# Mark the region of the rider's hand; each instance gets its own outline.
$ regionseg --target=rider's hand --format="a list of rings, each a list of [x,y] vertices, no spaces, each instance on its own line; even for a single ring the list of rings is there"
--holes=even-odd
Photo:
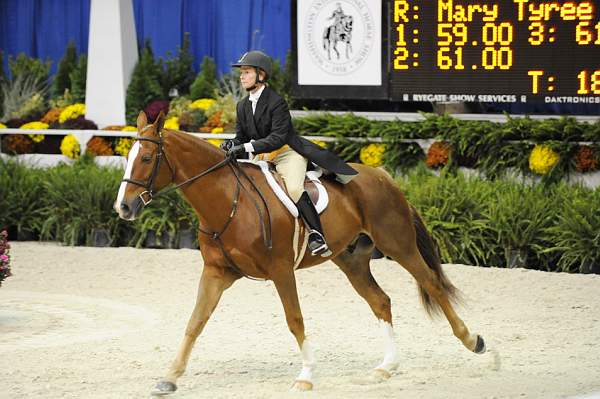
[[[235,158],[242,154],[246,152],[244,146],[245,145],[234,145],[234,146],[229,149],[228,148],[227,155],[228,157]]]
[[[228,140],[224,140],[220,145],[220,148],[226,152],[228,152],[235,144],[234,140],[230,140],[232,139]]]

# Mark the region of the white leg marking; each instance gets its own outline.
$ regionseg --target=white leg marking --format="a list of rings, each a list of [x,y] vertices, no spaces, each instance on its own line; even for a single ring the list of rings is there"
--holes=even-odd
[[[302,369],[300,373],[296,379],[296,381],[303,381],[307,382],[312,383],[312,370],[315,366],[316,363],[313,350],[307,339],[305,339],[301,349],[302,353],[303,365]]]
[[[131,178],[132,169],[135,158],[136,158],[140,148],[140,144],[137,140],[133,145],[129,153],[128,158],[127,164],[125,172],[123,179],[127,179]],[[120,214],[120,205],[123,200],[125,193],[126,187],[128,183],[122,182],[119,188],[118,195],[114,205],[115,210]]]
[[[385,353],[384,358],[382,362],[376,369],[381,369],[390,372],[395,370],[398,366],[398,356],[397,349],[395,341],[395,337],[392,325],[388,322],[380,321],[381,328],[384,338],[385,345],[384,346]]]

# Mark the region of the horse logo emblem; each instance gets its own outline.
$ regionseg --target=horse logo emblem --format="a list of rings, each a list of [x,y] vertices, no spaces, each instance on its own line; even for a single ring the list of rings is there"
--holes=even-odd
[[[314,0],[306,12],[303,27],[303,35],[306,40],[308,52],[316,65],[327,73],[337,75],[347,75],[358,69],[370,55],[377,41],[375,30],[376,21],[369,5],[369,0]]]
[[[345,44],[345,53],[346,59],[349,59],[352,51],[352,43],[353,15],[345,15],[340,2],[336,4],[337,8],[333,12],[332,16],[328,18],[329,20],[333,19],[335,21],[332,24],[325,28],[323,36],[323,47],[327,52],[328,59],[331,60],[331,50],[333,49],[338,59],[340,59],[340,54],[337,48],[338,41]]]

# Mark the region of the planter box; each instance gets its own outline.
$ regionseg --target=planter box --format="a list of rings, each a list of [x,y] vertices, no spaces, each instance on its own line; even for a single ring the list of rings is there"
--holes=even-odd
[[[196,232],[190,229],[180,230],[179,234],[178,247],[188,249],[198,249],[198,245],[195,243],[196,239]]]
[[[91,232],[91,245],[95,247],[107,247],[111,246],[112,240],[110,236],[110,232],[106,229],[99,229],[93,228]]]

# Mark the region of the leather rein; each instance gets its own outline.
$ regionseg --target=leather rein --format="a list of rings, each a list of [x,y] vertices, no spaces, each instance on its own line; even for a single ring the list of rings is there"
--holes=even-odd
[[[153,199],[161,197],[170,199],[164,195],[188,185],[218,169],[226,165],[229,166],[236,179],[236,189],[230,213],[228,218],[221,229],[217,231],[211,231],[198,226],[199,231],[217,242],[225,259],[230,267],[243,276],[253,280],[263,281],[264,280],[249,276],[240,269],[226,251],[221,238],[231,223],[237,211],[241,189],[251,193],[242,183],[240,175],[244,177],[258,194],[266,211],[269,226],[265,226],[265,219],[259,205],[252,195],[249,195],[258,213],[261,224],[261,231],[266,248],[270,251],[272,249],[271,220],[270,212],[265,198],[252,178],[246,174],[234,158],[228,157],[198,174],[168,189],[157,191],[153,188],[159,171],[162,160],[164,159],[171,173],[172,181],[175,177],[175,172],[164,149],[164,139],[159,130],[159,139],[137,136],[133,140],[150,142],[157,145],[157,152],[150,176],[146,181],[131,179],[122,179],[122,182],[130,183],[140,186],[146,189],[138,195],[144,206],[148,205]],[[152,124],[143,129],[140,133],[152,126]]]

